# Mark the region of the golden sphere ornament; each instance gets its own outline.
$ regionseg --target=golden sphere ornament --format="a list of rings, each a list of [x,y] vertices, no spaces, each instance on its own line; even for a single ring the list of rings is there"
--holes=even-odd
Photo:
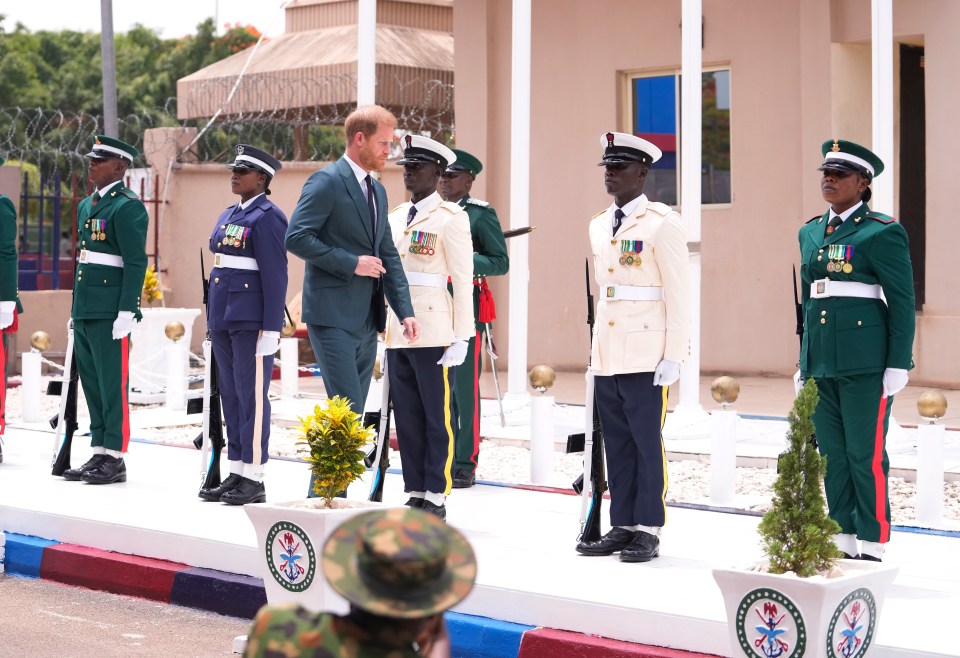
[[[531,386],[540,393],[544,393],[553,386],[556,380],[556,373],[552,367],[545,365],[538,365],[531,369],[528,376]]]
[[[945,396],[939,391],[926,391],[919,396],[917,403],[917,408],[920,415],[925,418],[932,419],[938,419],[944,417],[948,405]]]
[[[167,323],[164,330],[166,337],[173,341],[177,341],[183,337],[185,333],[184,325],[180,321],[174,320]]]
[[[45,331],[39,330],[32,334],[30,341],[32,347],[41,352],[47,351],[51,345],[51,338]]]
[[[292,322],[285,322],[281,329],[280,333],[282,337],[288,338],[293,337],[297,330],[296,324]]]
[[[714,400],[722,405],[732,404],[737,401],[740,393],[740,385],[733,377],[727,376],[721,376],[714,380],[711,386],[711,394]]]

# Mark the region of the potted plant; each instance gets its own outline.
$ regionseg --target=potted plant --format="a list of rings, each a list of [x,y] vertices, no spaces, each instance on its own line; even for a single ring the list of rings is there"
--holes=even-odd
[[[789,447],[781,457],[772,506],[758,527],[767,560],[751,568],[714,569],[713,574],[723,594],[731,641],[731,655],[770,658],[810,657],[851,658],[865,656],[874,638],[886,588],[894,579],[898,568],[876,562],[844,560],[831,539],[841,528],[827,515],[822,487],[826,463],[813,442],[814,428],[811,418],[818,400],[817,386],[811,377],[799,392],[789,416]]]
[[[365,471],[363,464],[364,447],[369,444],[374,434],[372,427],[363,427],[361,415],[352,411],[349,400],[336,396],[327,400],[325,405],[316,405],[312,413],[299,419],[302,435],[299,444],[314,477],[314,490],[320,497],[294,501],[245,505],[245,510],[255,528],[258,540],[258,558],[264,570],[263,577],[268,602],[272,604],[298,603],[310,609],[343,612],[347,610],[347,603],[328,586],[318,568],[318,556],[328,535],[347,518],[383,503],[336,497],[352,483],[360,479]]]

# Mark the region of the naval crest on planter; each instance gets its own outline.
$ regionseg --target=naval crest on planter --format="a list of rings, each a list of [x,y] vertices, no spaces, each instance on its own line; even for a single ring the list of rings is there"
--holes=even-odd
[[[278,583],[286,589],[293,592],[302,592],[310,587],[315,576],[317,563],[315,550],[306,532],[296,524],[286,521],[281,521],[274,524],[268,532],[266,539],[266,560],[270,572]]]
[[[803,656],[806,648],[807,638],[805,623],[798,609],[791,599],[776,590],[765,588],[750,591],[742,600],[738,608],[735,622],[738,640],[745,655],[766,658],[789,658]]]
[[[872,592],[864,587],[852,592],[842,600],[833,614],[827,632],[827,657],[832,658],[854,658],[866,655],[874,637],[877,614],[876,602]]]

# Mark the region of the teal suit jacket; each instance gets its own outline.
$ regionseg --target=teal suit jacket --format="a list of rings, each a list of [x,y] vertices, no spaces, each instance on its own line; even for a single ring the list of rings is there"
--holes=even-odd
[[[799,231],[802,291],[805,327],[802,342],[800,367],[803,377],[833,377],[880,372],[887,368],[911,369],[915,322],[914,286],[907,234],[903,226],[888,216],[870,211],[865,202],[830,235],[825,234],[830,211],[806,223]],[[887,301],[850,297],[811,298],[810,283],[825,278],[836,281],[847,281],[881,285]],[[835,245],[835,256],[842,252],[845,258],[831,258],[831,245]],[[838,261],[850,267],[836,267]]]
[[[364,327],[371,312],[376,280],[370,277],[355,275],[355,269],[360,255],[372,255],[380,258],[386,271],[383,275],[384,293],[391,307],[402,318],[414,316],[405,274],[389,229],[385,188],[377,181],[373,181],[378,219],[375,236],[372,231],[366,196],[347,161],[343,157],[335,163],[311,175],[304,186],[286,232],[285,245],[287,250],[306,262],[302,300],[302,320],[309,324],[355,330]]]

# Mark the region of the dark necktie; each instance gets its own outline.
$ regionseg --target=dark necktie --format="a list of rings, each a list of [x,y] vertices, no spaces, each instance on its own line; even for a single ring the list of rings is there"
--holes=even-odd
[[[827,235],[831,235],[843,222],[843,221],[839,215],[834,215],[828,222],[826,233]]]
[[[95,191],[92,196],[92,206],[95,207],[98,203],[101,198],[99,191]]]
[[[375,235],[376,231],[376,214],[374,189],[373,189],[371,176],[368,174],[365,179],[369,214],[370,214],[371,226],[372,233]]]
[[[415,205],[411,205],[408,213],[407,222],[408,227],[415,217],[417,213],[417,209]]]
[[[613,231],[613,235],[615,235],[621,226],[623,222],[623,218],[625,217],[625,213],[621,209],[617,208],[614,214]]]

